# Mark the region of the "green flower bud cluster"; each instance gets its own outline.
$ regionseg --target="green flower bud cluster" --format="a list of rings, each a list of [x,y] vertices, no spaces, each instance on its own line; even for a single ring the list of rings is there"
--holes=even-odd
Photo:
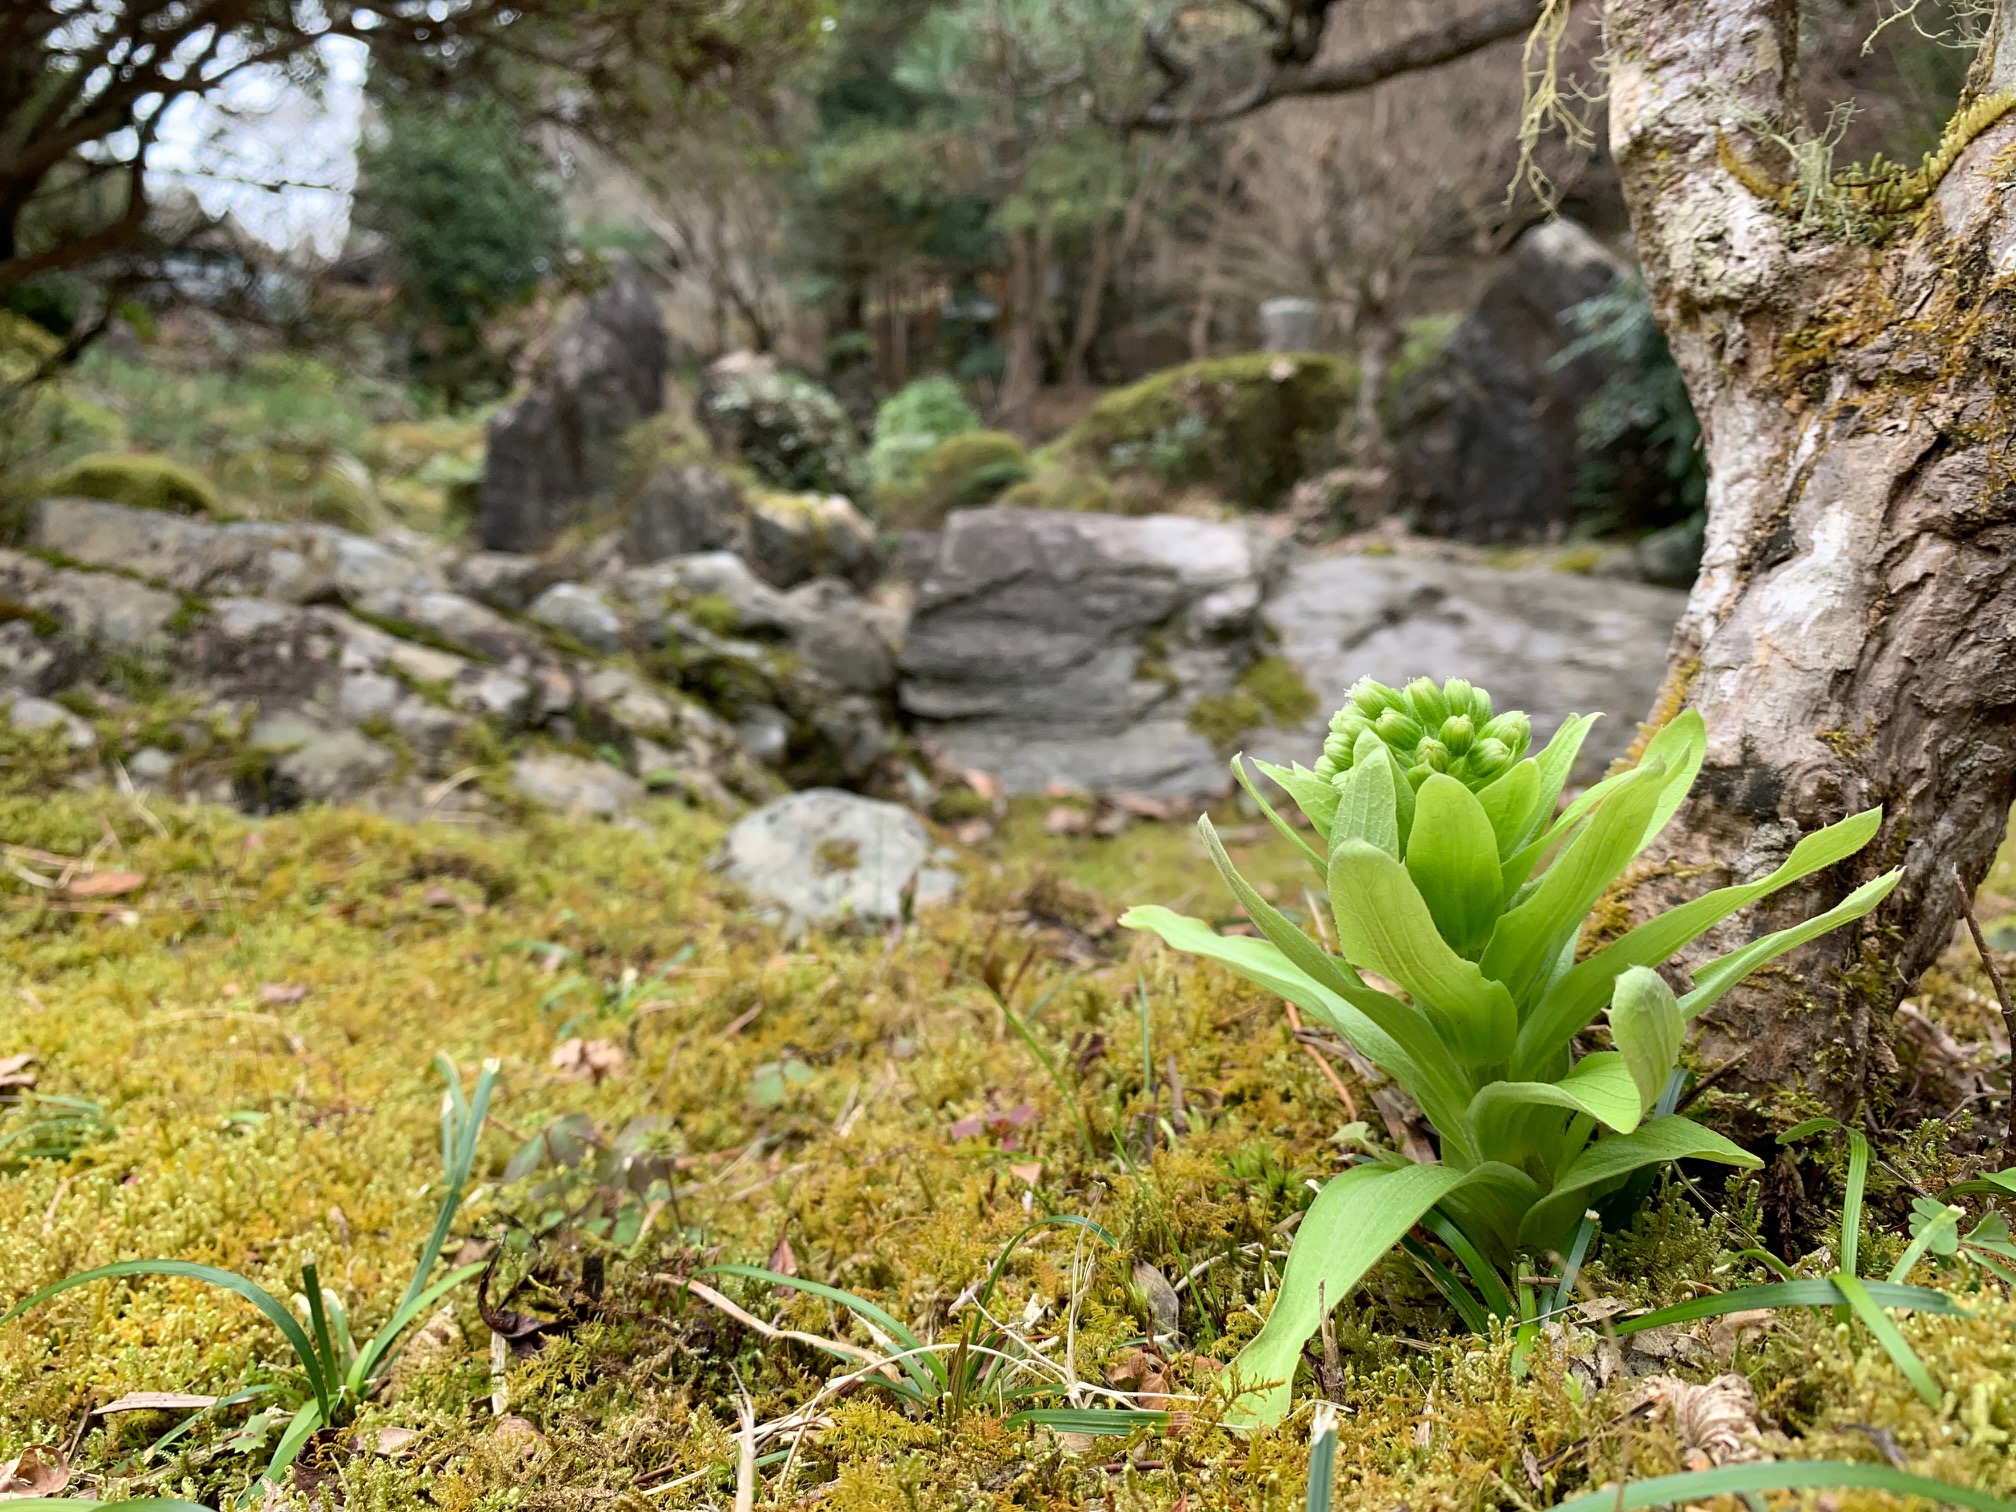
[[[1454,776],[1474,791],[1493,781],[1523,757],[1531,742],[1531,724],[1524,712],[1512,711],[1494,717],[1489,694],[1458,677],[1439,685],[1423,676],[1399,691],[1367,677],[1354,684],[1343,707],[1333,717],[1315,773],[1330,782],[1380,746],[1390,749],[1416,789],[1434,771]]]

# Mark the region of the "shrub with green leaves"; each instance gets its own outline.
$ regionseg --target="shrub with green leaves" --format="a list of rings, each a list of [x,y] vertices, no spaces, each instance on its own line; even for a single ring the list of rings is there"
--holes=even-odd
[[[980,419],[955,381],[941,375],[915,379],[882,403],[876,413],[867,464],[871,479],[877,486],[913,481],[922,463],[943,441],[979,429]]]
[[[1440,1163],[1420,1164],[1381,1150],[1329,1182],[1302,1220],[1270,1318],[1236,1361],[1240,1416],[1267,1423],[1284,1415],[1301,1349],[1331,1308],[1390,1250],[1405,1242],[1472,1327],[1498,1316],[1530,1323],[1537,1315],[1522,1257],[1586,1251],[1594,1210],[1642,1173],[1687,1158],[1751,1167],[1760,1162],[1727,1138],[1671,1111],[1686,1025],[1751,973],[1795,946],[1870,912],[1897,884],[1894,870],[1861,886],[1830,911],[1696,966],[1690,991],[1678,998],[1654,968],[1741,908],[1855,854],[1878,832],[1881,810],[1865,811],[1803,838],[1775,870],[1656,915],[1578,960],[1585,925],[1601,899],[1679,809],[1702,764],[1706,732],[1698,711],[1686,710],[1653,736],[1636,765],[1596,783],[1555,815],[1573,761],[1595,716],[1574,716],[1536,756],[1523,715],[1494,715],[1487,694],[1462,681],[1417,680],[1401,691],[1363,680],[1337,716],[1315,769],[1254,763],[1298,804],[1319,843],[1313,846],[1266,801],[1237,757],[1232,770],[1281,833],[1302,850],[1329,898],[1331,950],[1266,901],[1234,868],[1208,818],[1200,826],[1213,861],[1264,938],[1230,937],[1159,906],[1133,907],[1120,922],[1226,965],[1340,1034],[1418,1101],[1440,1142]],[[1407,1236],[1419,1224],[1443,1241],[1468,1280]],[[1613,1048],[1577,1054],[1576,1039],[1602,1020]]]

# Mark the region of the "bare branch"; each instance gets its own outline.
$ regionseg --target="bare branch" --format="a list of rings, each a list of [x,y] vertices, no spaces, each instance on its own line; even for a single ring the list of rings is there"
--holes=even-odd
[[[1158,129],[1219,124],[1241,118],[1282,99],[1346,94],[1364,90],[1389,79],[1438,67],[1530,31],[1542,12],[1541,0],[1497,0],[1451,24],[1430,27],[1399,41],[1332,64],[1290,63],[1279,65],[1246,90],[1223,101],[1184,106],[1167,99],[1168,91],[1123,124],[1139,128]],[[1151,33],[1145,39],[1150,63],[1171,80],[1180,72],[1187,78],[1190,69],[1167,53],[1168,36]],[[1326,3],[1311,5],[1319,20],[1328,8]]]

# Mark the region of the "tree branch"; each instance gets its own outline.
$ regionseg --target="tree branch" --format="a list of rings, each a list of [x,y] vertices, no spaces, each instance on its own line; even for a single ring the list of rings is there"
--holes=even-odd
[[[1159,99],[1122,124],[1136,128],[1163,129],[1221,124],[1246,116],[1282,99],[1336,95],[1361,91],[1392,78],[1441,66],[1530,31],[1541,15],[1542,0],[1497,0],[1453,23],[1428,28],[1395,42],[1337,62],[1276,66],[1248,89],[1226,100],[1187,106]],[[1167,61],[1150,48],[1149,59],[1166,77],[1174,74]],[[1166,54],[1167,37],[1154,38]]]

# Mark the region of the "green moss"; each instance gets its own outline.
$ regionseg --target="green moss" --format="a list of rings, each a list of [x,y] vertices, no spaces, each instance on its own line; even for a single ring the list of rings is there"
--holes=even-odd
[[[1254,698],[1274,724],[1289,729],[1313,718],[1318,711],[1318,699],[1292,660],[1277,654],[1270,654],[1257,659],[1240,678],[1240,686]]]
[[[730,636],[739,632],[741,620],[740,612],[733,601],[720,594],[705,594],[695,598],[684,606],[686,613],[698,627],[717,635]]]
[[[216,513],[221,503],[215,486],[195,471],[161,457],[142,454],[93,453],[68,464],[43,481],[45,495],[76,495],[130,506],[186,515]]]
[[[1054,450],[1060,460],[1101,472],[1147,475],[1166,487],[1212,486],[1249,509],[1274,506],[1297,479],[1316,471],[1354,392],[1350,367],[1337,359],[1320,354],[1249,353],[1174,367],[1102,398],[1085,418],[1058,440]]]
[[[1042,465],[1034,477],[1008,489],[997,501],[1003,506],[1077,512],[1112,512],[1116,507],[1116,495],[1111,483],[1096,474],[1056,465]]]
[[[1186,716],[1186,725],[1222,754],[1230,754],[1238,749],[1250,733],[1266,722],[1266,711],[1258,698],[1244,688],[1236,688],[1223,694],[1210,695],[1197,699]]]
[[[63,622],[53,615],[36,607],[0,598],[0,624],[22,622],[28,624],[35,634],[42,637],[54,637],[63,631]]]

